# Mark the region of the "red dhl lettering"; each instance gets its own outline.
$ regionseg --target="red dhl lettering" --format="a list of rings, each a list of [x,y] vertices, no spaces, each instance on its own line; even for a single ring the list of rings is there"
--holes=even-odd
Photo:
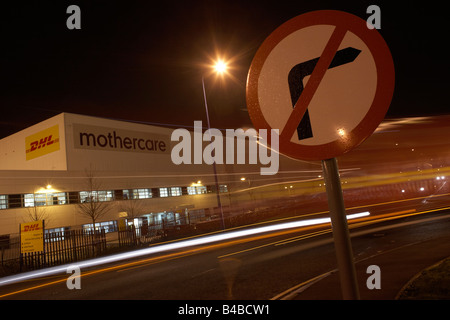
[[[43,148],[59,141],[59,138],[56,139],[52,139],[52,135],[50,135],[48,136],[39,140],[34,141],[30,143],[30,148],[26,150],[27,153]]]
[[[24,232],[28,232],[33,231],[40,230],[39,225],[39,223],[34,224],[25,226],[24,227],[23,233]]]

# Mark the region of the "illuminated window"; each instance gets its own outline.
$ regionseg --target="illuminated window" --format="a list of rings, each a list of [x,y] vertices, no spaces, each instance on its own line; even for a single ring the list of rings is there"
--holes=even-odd
[[[35,194],[34,197],[34,202],[35,206],[45,206],[47,203],[47,194]]]
[[[171,187],[171,196],[181,196],[182,192],[182,188],[180,187]]]
[[[169,188],[159,188],[160,192],[160,197],[167,197],[169,196],[168,189]]]
[[[152,194],[151,189],[133,189],[133,198],[136,199],[143,199],[152,198]]]
[[[7,209],[8,207],[8,200],[7,195],[0,195],[0,209]]]
[[[62,193],[47,193],[25,194],[24,197],[24,207],[43,206],[48,206],[53,205],[66,204],[67,202],[66,193],[64,192],[60,192]]]
[[[81,191],[80,194],[80,201],[81,203],[90,202],[94,199],[93,198],[90,194],[89,192],[85,191]]]
[[[81,191],[80,194],[80,199],[82,203],[94,201],[95,202],[100,201],[98,202],[108,201],[112,201],[113,199],[113,191],[109,190],[105,190],[103,191],[90,191],[92,192],[85,191]]]
[[[51,194],[52,199],[52,204],[59,204],[57,205],[65,204],[67,203],[66,194],[65,192],[60,192],[62,193],[55,193]]]
[[[196,187],[187,187],[188,196],[189,195],[195,195],[196,193]]]
[[[191,187],[187,187],[187,191],[189,195],[204,194],[208,193],[207,192],[207,190],[206,186],[189,186]]]
[[[109,190],[105,191],[97,191],[97,200],[101,202],[106,201],[112,201],[113,199],[113,191]]]
[[[227,185],[220,185],[219,188],[219,192],[221,193],[228,192],[228,190]]]
[[[117,222],[115,221],[109,221],[105,222],[95,223],[95,229],[98,231],[103,230],[106,232],[104,233],[115,232],[117,231]],[[86,224],[82,226],[84,231],[89,232],[93,232],[93,224]]]
[[[24,194],[24,206],[27,207],[34,207],[35,203],[34,205],[34,194]]]
[[[46,229],[45,232],[47,234],[46,241],[53,242],[57,241],[61,241],[65,240],[65,232],[66,228],[62,227],[63,228],[58,228]]]

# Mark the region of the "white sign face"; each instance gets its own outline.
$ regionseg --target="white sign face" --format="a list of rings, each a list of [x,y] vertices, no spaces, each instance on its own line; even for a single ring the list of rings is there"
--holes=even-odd
[[[371,105],[376,89],[377,75],[375,63],[369,49],[362,41],[351,32],[347,32],[339,48],[357,48],[361,51],[355,60],[344,65],[327,70],[308,107],[312,134],[300,140],[296,131],[291,138],[292,142],[305,145],[319,145],[339,140],[343,130],[350,131],[354,129],[364,117]],[[301,61],[306,62],[320,57],[333,31],[334,26],[320,25],[302,29],[283,39],[267,58],[260,75],[259,82],[259,100],[261,109],[265,119],[271,119],[267,122],[275,128],[283,128],[292,112],[293,107],[288,79],[289,72]],[[310,75],[303,77],[303,86],[307,85]]]
[[[377,31],[368,29],[365,20],[349,14],[337,11],[317,11],[296,17],[282,25],[269,36],[257,52],[250,69],[247,86],[247,103],[250,116],[256,128],[271,128],[280,130],[280,152],[298,159],[309,160],[321,160],[338,156],[348,151],[360,143],[372,133],[384,117],[392,98],[394,83],[394,71],[392,58],[386,44]]]

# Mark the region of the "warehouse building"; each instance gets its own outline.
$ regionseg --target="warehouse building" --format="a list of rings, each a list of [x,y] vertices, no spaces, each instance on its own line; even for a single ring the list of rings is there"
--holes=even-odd
[[[260,176],[260,164],[228,164],[218,165],[216,174],[210,164],[175,165],[171,159],[171,150],[175,142],[171,141],[172,128],[72,114],[63,113],[0,140],[0,234],[17,233],[20,223],[26,222],[38,215],[45,217],[46,229],[93,227],[89,218],[81,213],[79,204],[93,202],[109,203],[105,212],[97,221],[102,229],[115,228],[117,221],[123,218],[140,224],[143,218],[146,223],[166,222],[183,223],[183,219],[189,219],[189,223],[217,217],[218,207],[215,176],[218,181],[221,203],[226,209],[226,214],[230,214],[242,205],[245,195],[250,200],[255,200],[255,193],[244,191],[268,185],[279,185],[283,191],[283,183],[298,179],[310,179],[320,174],[320,168],[315,164],[302,163],[280,156],[280,171],[275,176]]]

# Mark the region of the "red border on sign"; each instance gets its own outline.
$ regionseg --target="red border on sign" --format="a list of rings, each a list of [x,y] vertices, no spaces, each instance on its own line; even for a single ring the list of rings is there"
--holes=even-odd
[[[345,136],[347,138],[320,145],[301,145],[290,141],[291,135],[280,135],[279,146],[279,152],[299,160],[324,160],[339,156],[349,151],[361,143],[372,134],[384,118],[392,99],[395,83],[395,71],[392,56],[386,43],[380,34],[376,29],[369,29],[365,20],[346,12],[330,10],[323,10],[308,13],[298,16],[288,21],[275,30],[263,43],[257,52],[252,62],[248,75],[246,91],[248,111],[255,129],[267,129],[269,134],[271,129],[280,129],[280,133],[285,128],[271,128],[261,112],[258,96],[258,81],[263,65],[273,49],[285,38],[292,33],[309,26],[318,25],[335,25],[336,29],[350,31],[360,38],[370,50],[376,65],[377,75],[377,86],[373,102],[366,115],[356,127]],[[296,117],[300,119],[306,109],[298,111]],[[308,85],[306,85],[302,95],[306,93]],[[315,69],[320,65],[320,59]],[[316,89],[312,89],[312,95]],[[269,136],[267,141],[271,141]]]

